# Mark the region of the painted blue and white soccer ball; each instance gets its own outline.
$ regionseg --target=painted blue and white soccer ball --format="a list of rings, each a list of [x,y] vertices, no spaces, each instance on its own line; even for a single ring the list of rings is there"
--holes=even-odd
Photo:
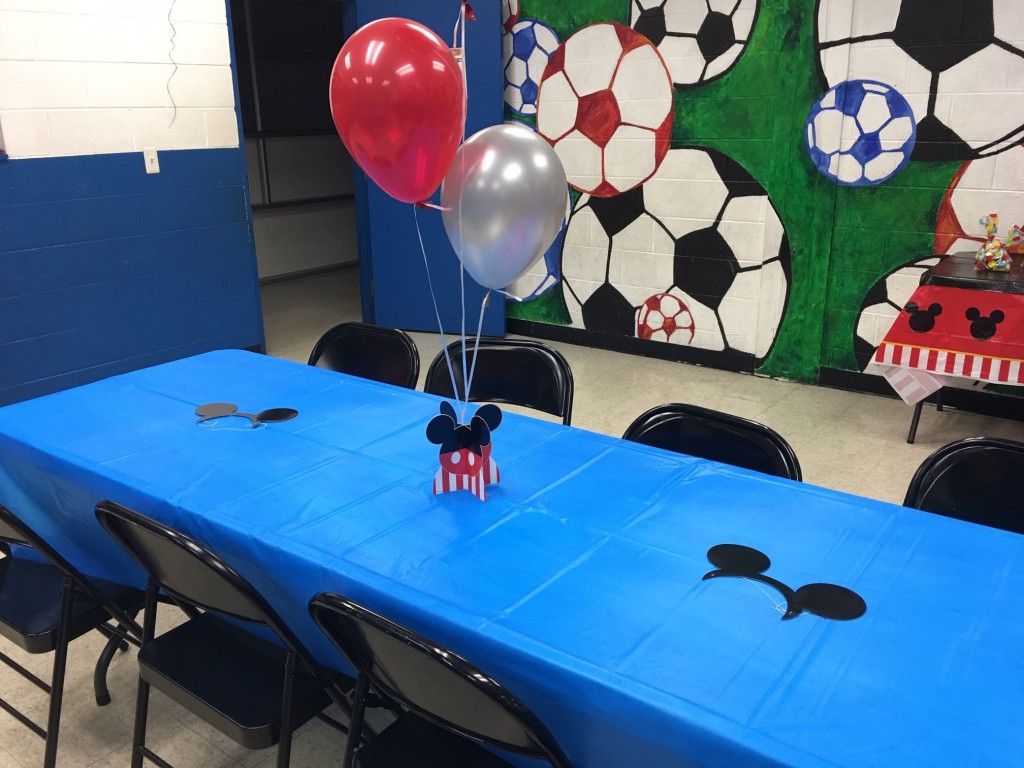
[[[837,85],[824,94],[813,106],[806,121],[806,145],[809,156],[819,172],[841,186],[865,186],[881,184],[896,175],[909,161],[916,137],[916,122],[910,105],[900,93],[885,83],[869,80],[848,80]]]
[[[507,106],[514,112],[523,116],[535,116],[537,111],[537,100],[541,79],[549,59],[561,43],[552,28],[542,22],[531,19],[523,19],[514,24],[510,33],[505,35],[505,82],[504,99]]]

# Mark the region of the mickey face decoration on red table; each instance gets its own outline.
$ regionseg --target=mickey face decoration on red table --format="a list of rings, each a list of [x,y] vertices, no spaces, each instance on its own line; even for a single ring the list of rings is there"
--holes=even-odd
[[[481,406],[468,424],[459,424],[455,409],[449,402],[442,402],[440,406],[441,413],[429,422],[426,433],[429,442],[440,445],[439,459],[441,464],[433,481],[433,492],[437,494],[462,489],[468,490],[482,500],[486,502],[486,486],[500,482],[500,474],[497,465],[491,457],[491,432],[498,427],[502,419],[501,409],[491,404]]]

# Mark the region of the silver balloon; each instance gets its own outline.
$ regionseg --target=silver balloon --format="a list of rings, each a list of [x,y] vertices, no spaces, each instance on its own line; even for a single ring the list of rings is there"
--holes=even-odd
[[[441,205],[450,209],[442,212],[445,229],[455,251],[469,275],[482,286],[492,289],[503,289],[525,273],[544,253],[554,240],[564,222],[568,190],[564,170],[552,147],[537,133],[522,125],[504,124],[485,128],[468,139],[458,150],[441,186]]]

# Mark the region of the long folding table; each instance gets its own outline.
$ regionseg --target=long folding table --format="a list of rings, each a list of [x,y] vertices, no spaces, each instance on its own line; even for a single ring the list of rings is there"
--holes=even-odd
[[[663,451],[511,413],[492,435],[501,478],[484,503],[468,492],[431,493],[438,457],[423,433],[440,401],[431,396],[241,351],[219,351],[147,369],[0,409],[0,502],[19,514],[83,570],[110,578],[141,580],[134,564],[105,536],[92,515],[96,502],[110,498],[180,528],[221,554],[262,592],[324,663],[345,664],[311,623],[307,600],[324,589],[342,593],[453,648],[513,690],[544,720],[576,765],[585,768],[708,766],[1019,766],[1024,751],[1024,537]],[[779,593],[749,578],[704,579],[708,549],[723,542],[752,546],[772,558],[768,575],[793,587],[822,581],[855,590],[868,609],[859,619],[838,622],[807,613],[782,621]],[[227,417],[196,424],[197,405],[227,401],[250,413],[277,406],[298,409],[294,420],[253,427],[245,418]]]

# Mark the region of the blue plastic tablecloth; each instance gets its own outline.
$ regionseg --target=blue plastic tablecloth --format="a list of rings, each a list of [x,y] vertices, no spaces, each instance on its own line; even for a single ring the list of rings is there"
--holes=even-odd
[[[423,432],[437,408],[437,398],[259,355],[224,350],[152,368],[0,409],[0,502],[19,514],[87,573],[139,581],[136,567],[104,534],[92,516],[95,503],[107,497],[181,528],[218,552],[259,588],[321,660],[340,667],[343,663],[312,623],[305,605],[320,590],[337,591],[450,646],[512,689],[546,722],[577,767],[588,768],[707,766],[1020,766],[1024,753],[1024,537],[653,449],[509,413],[493,437],[502,479],[485,504],[466,492],[431,495],[438,454]],[[845,585],[865,597],[867,614],[851,622],[830,621],[807,614],[782,622],[775,593],[743,578],[703,581],[709,547],[726,541],[754,546],[772,558],[771,575],[793,587],[818,581]],[[291,406],[300,412],[293,421],[251,429],[239,418],[196,425],[194,407],[220,400],[250,411]]]

